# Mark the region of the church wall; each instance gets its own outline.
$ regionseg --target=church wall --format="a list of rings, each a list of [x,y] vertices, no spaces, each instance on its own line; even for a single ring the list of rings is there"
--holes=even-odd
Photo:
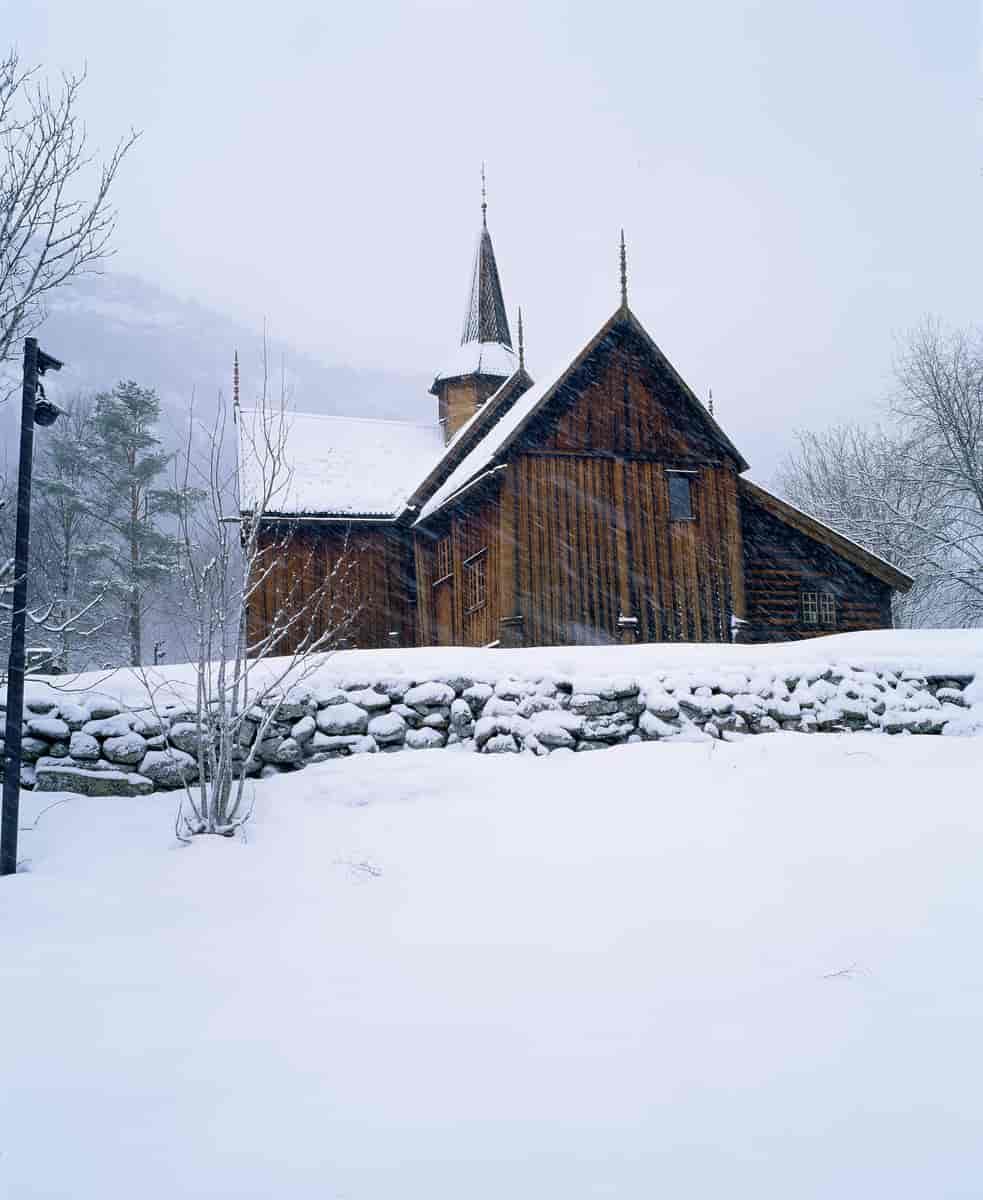
[[[568,644],[622,641],[730,641],[730,614],[744,614],[742,543],[735,464],[723,453],[681,392],[678,381],[652,359],[651,351],[630,333],[612,332],[574,375],[513,453],[502,488],[505,540],[515,540],[514,583],[503,579],[503,614],[509,613],[508,595],[523,620],[516,637],[528,644]],[[669,477],[674,469],[690,479],[692,520],[670,520]]]
[[[279,612],[303,614],[303,618],[278,647],[277,653],[291,653],[310,628],[317,634],[336,629],[338,642],[357,648],[416,644],[415,583],[410,539],[404,531],[378,523],[314,522],[290,526],[280,523],[272,524],[262,538],[272,568],[259,587],[249,610],[250,641],[271,628]]]
[[[662,463],[600,456],[535,452],[521,455],[509,466],[509,485],[514,492],[516,610],[523,617],[521,635],[526,644],[590,644],[631,641],[730,641],[730,613],[743,611],[743,576],[735,474],[727,467],[706,465],[689,476],[694,519],[683,521],[669,520],[668,470]],[[638,622],[619,625],[619,617]]]
[[[742,639],[751,642],[779,641],[842,632],[887,628],[892,626],[890,586],[861,570],[815,540],[786,525],[745,496],[741,498],[741,516],[745,554],[748,626]],[[833,621],[823,620],[817,599],[817,622],[806,621],[807,596],[831,596]]]

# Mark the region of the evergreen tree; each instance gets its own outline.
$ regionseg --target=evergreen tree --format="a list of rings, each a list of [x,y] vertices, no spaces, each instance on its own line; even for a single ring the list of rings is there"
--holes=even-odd
[[[31,578],[32,605],[46,613],[54,662],[65,670],[85,665],[73,660],[81,647],[95,651],[106,619],[97,580],[111,547],[99,515],[101,482],[93,473],[95,454],[91,403],[77,398],[67,415],[37,441],[32,525]]]
[[[120,382],[111,393],[98,395],[92,421],[93,474],[102,484],[101,516],[108,531],[115,535],[106,555],[108,589],[118,597],[128,631],[131,665],[142,663],[142,622],[146,598],[165,580],[176,562],[176,544],[173,536],[162,527],[160,518],[174,507],[173,490],[154,486],[173,457],[162,449],[156,430],[160,415],[160,401],[154,389],[141,388],[135,381]]]

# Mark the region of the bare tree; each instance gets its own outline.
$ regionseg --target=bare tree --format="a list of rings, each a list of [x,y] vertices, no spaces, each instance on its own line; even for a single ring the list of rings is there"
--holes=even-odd
[[[230,835],[251,815],[244,801],[246,779],[259,766],[258,751],[265,740],[282,729],[284,705],[296,700],[303,685],[347,631],[355,612],[350,575],[353,563],[345,550],[330,561],[315,551],[299,554],[293,541],[294,524],[270,519],[289,487],[290,471],[285,454],[289,418],[284,399],[269,405],[264,390],[260,407],[238,418],[239,424],[231,429],[224,405],[220,402],[214,423],[206,429],[189,420],[188,445],[171,493],[182,498],[174,507],[180,546],[181,591],[185,599],[183,626],[189,632],[182,656],[193,664],[195,675],[195,710],[199,730],[195,787],[186,784],[175,830],[180,838],[206,833]],[[268,580],[281,579],[277,612],[267,628],[250,624],[251,611]],[[153,672],[140,671],[155,706],[156,695]],[[233,435],[239,436],[238,464],[228,450]],[[196,444],[205,446],[204,457],[194,451]]]
[[[914,456],[910,435],[845,424],[819,433],[797,432],[797,449],[786,457],[776,473],[776,485],[792,502],[891,563],[916,576],[915,585],[908,594],[895,593],[892,600],[894,623],[898,626],[916,626],[940,619],[940,604],[936,578],[921,571],[925,553],[940,522],[936,491],[928,478],[913,471],[909,465]]]
[[[898,624],[983,624],[983,335],[978,331],[948,331],[929,320],[907,337],[895,366],[895,389],[888,409],[892,431],[845,427],[818,434],[800,434],[798,451],[780,468],[778,483],[791,499],[913,575],[917,581],[909,596],[895,599]]]
[[[85,128],[78,114],[78,101],[86,73],[63,76],[59,92],[40,79],[38,67],[24,68],[13,49],[0,62],[0,364],[13,357],[18,340],[33,331],[43,318],[47,295],[77,275],[95,269],[108,256],[117,218],[108,195],[123,159],[138,136],[134,131],[120,140],[106,161],[97,166],[87,147]]]

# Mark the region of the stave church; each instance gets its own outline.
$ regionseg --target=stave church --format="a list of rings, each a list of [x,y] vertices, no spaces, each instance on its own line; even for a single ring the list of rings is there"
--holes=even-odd
[[[629,307],[624,239],[622,234],[620,303],[585,345],[574,346],[564,368],[538,380],[525,369],[521,309],[513,340],[483,198],[481,219],[461,340],[432,380],[433,420],[426,424],[291,412],[282,445],[290,483],[257,516],[263,536],[284,548],[253,589],[249,611],[250,640],[261,638],[288,606],[329,578],[343,579],[346,646],[367,648],[422,645],[519,646],[653,642],[763,642],[891,626],[891,592],[910,588],[910,576],[744,477],[749,465],[709,410],[695,395]],[[318,604],[305,621],[328,621],[329,605]],[[312,630],[297,627],[280,649],[284,652]]]

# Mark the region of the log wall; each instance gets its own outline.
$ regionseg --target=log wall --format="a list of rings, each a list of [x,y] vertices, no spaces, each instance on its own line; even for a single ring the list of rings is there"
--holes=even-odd
[[[744,640],[752,642],[777,641],[843,632],[892,627],[890,587],[770,514],[743,495],[740,504],[744,547],[748,626],[744,632]],[[828,593],[835,597],[836,624],[807,624],[803,619],[802,592]]]

